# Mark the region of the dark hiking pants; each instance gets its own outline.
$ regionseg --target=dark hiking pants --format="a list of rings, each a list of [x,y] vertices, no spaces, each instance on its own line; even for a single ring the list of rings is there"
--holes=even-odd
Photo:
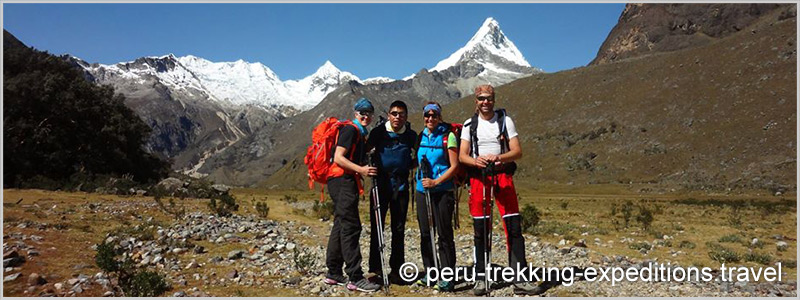
[[[437,245],[440,261],[440,268],[448,267],[454,270],[456,262],[454,237],[452,220],[455,203],[455,197],[453,191],[444,191],[442,192],[431,192],[431,205],[433,209],[433,224],[438,238]],[[416,199],[417,217],[421,234],[421,251],[423,263],[425,268],[434,267],[433,252],[427,214],[427,208],[425,194],[417,192]]]
[[[358,208],[358,188],[354,177],[349,175],[328,179],[328,189],[334,204],[334,214],[333,225],[329,238],[326,256],[326,265],[330,275],[342,275],[342,267],[346,264],[345,272],[351,281],[357,281],[363,278],[363,272],[361,268],[362,257],[360,252],[359,239],[362,228]]]

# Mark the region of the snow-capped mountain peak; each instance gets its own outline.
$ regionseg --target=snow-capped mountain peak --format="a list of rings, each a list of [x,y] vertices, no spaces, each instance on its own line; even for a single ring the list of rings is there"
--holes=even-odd
[[[447,58],[439,62],[431,71],[441,71],[456,65],[460,62],[467,59],[473,59],[486,66],[486,63],[497,65],[498,63],[503,64],[510,64],[522,67],[526,67],[530,68],[531,66],[511,40],[510,41],[500,28],[499,24],[494,18],[488,17],[478,30],[466,44]],[[504,62],[493,62],[492,56],[498,58]]]

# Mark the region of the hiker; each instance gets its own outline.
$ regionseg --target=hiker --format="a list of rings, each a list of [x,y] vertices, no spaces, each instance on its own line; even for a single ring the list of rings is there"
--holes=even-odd
[[[491,243],[486,250],[487,240],[486,231],[491,232],[491,211],[484,213],[486,207],[491,208],[491,202],[484,203],[485,199],[495,198],[505,231],[509,266],[518,268],[524,271],[527,264],[525,256],[524,239],[522,235],[518,201],[512,177],[516,168],[514,161],[522,157],[517,131],[511,118],[502,110],[494,111],[495,99],[494,88],[490,85],[481,85],[475,88],[476,114],[464,122],[464,130],[462,130],[459,160],[463,167],[468,168],[470,180],[470,196],[469,203],[470,213],[473,217],[475,254],[476,282],[473,291],[476,296],[486,295],[491,287],[487,285],[484,262],[489,261],[486,255],[491,249]],[[526,282],[513,282],[515,294],[532,295],[544,292],[541,288]],[[492,279],[499,280],[497,273],[492,273]],[[493,174],[486,174],[485,170],[492,170]],[[489,194],[493,191],[494,195]]]
[[[418,140],[417,162],[418,166],[416,190],[417,208],[417,217],[421,234],[421,256],[426,269],[439,265],[439,271],[445,268],[449,268],[454,271],[456,262],[454,237],[452,224],[455,199],[453,178],[459,166],[458,162],[457,139],[449,125],[443,122],[441,106],[435,102],[429,102],[423,109],[424,122],[425,128],[421,131]],[[435,288],[444,291],[453,291],[454,283],[449,281],[439,280]],[[416,282],[421,285],[429,286],[433,284],[426,276]],[[432,242],[431,225],[438,236],[438,241]],[[429,225],[428,208],[426,201],[430,201],[432,221]],[[435,257],[433,248],[439,248]],[[425,169],[430,170],[428,174],[423,174]],[[426,191],[429,195],[426,200]]]
[[[389,262],[391,271],[388,275],[388,282],[392,284],[405,284],[399,273],[401,266],[405,261],[404,253],[405,247],[405,229],[409,200],[409,172],[414,166],[414,160],[412,155],[415,146],[416,132],[409,127],[407,105],[402,101],[393,101],[390,106],[386,122],[378,125],[372,129],[367,142],[367,149],[374,149],[374,158],[377,168],[377,178],[378,194],[380,201],[380,224],[385,224],[387,211],[391,210],[391,252]],[[384,277],[381,256],[375,214],[370,214],[371,236],[370,234],[369,272],[381,275],[370,277],[371,282],[383,283]],[[370,211],[374,210],[373,202],[370,202]]]
[[[334,163],[328,177],[327,186],[334,205],[334,220],[329,238],[326,256],[326,265],[328,270],[324,283],[332,285],[346,285],[347,289],[368,292],[378,291],[380,286],[365,279],[361,267],[362,258],[360,250],[359,239],[362,227],[358,209],[359,194],[363,191],[361,180],[369,176],[377,175],[377,168],[364,165],[366,145],[367,127],[371,122],[375,108],[367,98],[361,98],[354,104],[355,116],[352,126],[344,126],[340,128],[333,157]],[[349,281],[342,275],[342,268],[344,264]]]

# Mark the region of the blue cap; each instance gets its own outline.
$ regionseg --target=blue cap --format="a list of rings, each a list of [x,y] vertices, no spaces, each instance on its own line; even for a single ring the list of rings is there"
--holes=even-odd
[[[363,112],[366,111],[370,112],[374,112],[374,107],[370,101],[366,98],[362,97],[355,103],[354,108],[355,111]]]
[[[432,110],[435,111],[436,114],[441,114],[441,111],[438,105],[432,103],[425,106],[423,110],[423,114],[425,114],[430,111]]]

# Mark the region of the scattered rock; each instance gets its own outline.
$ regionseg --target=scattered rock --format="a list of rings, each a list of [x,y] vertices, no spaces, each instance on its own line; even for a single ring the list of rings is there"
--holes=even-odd
[[[4,282],[10,282],[16,280],[21,274],[21,272],[17,272],[19,273],[12,274],[4,277],[3,283]]]
[[[37,273],[31,273],[28,277],[28,284],[29,286],[42,285],[48,282],[46,280],[44,277]]]
[[[228,260],[234,260],[242,258],[245,251],[243,250],[232,250],[234,251],[230,251],[227,256]]]

